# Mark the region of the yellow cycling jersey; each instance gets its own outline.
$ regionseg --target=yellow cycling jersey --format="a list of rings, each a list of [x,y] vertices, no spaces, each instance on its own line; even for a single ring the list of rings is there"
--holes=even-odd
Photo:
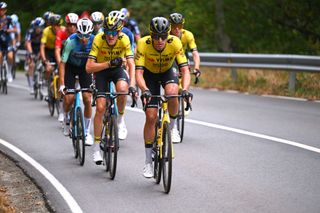
[[[151,36],[146,36],[141,39],[139,39],[137,47],[137,52],[135,56],[136,69],[143,69],[144,67],[153,73],[163,73],[169,70],[172,66],[174,61],[176,60],[179,67],[187,66],[187,59],[182,48],[182,44],[179,38],[175,36],[169,35],[166,45],[163,51],[159,52],[153,47],[152,42]]]
[[[191,51],[197,50],[197,48],[194,37],[192,32],[188,31],[189,30],[182,29],[181,40],[183,46],[183,50],[186,51],[188,47]]]
[[[104,32],[99,32],[94,38],[91,50],[89,54],[88,58],[94,59],[97,63],[99,63],[112,60],[113,59],[120,57],[133,58],[133,54],[131,49],[129,37],[120,31],[116,44],[113,46],[109,46],[105,38]]]
[[[55,48],[55,41],[56,37],[55,33],[52,28],[52,26],[49,26],[44,29],[42,34],[41,43],[44,43],[46,48],[53,49]]]

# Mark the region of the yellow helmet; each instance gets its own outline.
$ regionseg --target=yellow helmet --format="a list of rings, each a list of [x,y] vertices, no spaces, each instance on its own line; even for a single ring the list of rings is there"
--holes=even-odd
[[[104,26],[105,30],[109,30],[120,31],[122,29],[123,25],[123,19],[122,21],[121,14],[123,14],[119,11],[111,11],[108,15],[108,16],[104,21]]]

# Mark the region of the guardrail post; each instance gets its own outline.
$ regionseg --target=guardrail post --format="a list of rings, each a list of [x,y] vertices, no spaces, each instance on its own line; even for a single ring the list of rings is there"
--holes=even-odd
[[[237,69],[235,68],[231,68],[231,76],[233,81],[236,81],[237,79]]]
[[[291,72],[293,71],[289,72],[289,88],[288,88],[290,92],[294,92],[295,90],[296,76],[296,72]]]

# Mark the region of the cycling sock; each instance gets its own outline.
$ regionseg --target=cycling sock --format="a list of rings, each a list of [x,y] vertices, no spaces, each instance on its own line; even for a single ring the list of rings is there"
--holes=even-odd
[[[152,163],[152,148],[145,148],[146,158],[145,164],[146,162],[146,164],[151,163]]]
[[[121,113],[119,112],[118,120],[118,124],[120,124],[124,122],[124,113]]]
[[[29,82],[30,82],[29,86],[32,87],[33,87],[34,83],[33,78],[34,77],[29,75],[28,78]]]
[[[99,144],[101,140],[101,137],[99,136],[95,136],[94,139],[94,144]]]
[[[59,105],[60,109],[60,113],[62,113],[63,109],[63,101],[60,100]]]
[[[68,115],[69,113],[68,112],[64,112],[64,121],[67,126],[69,123]]]
[[[85,129],[85,134],[87,135],[90,131],[91,118],[88,118],[84,117]]]
[[[173,119],[170,115],[170,121],[171,129],[176,128],[177,128],[177,124],[176,120],[178,119],[174,118]]]
[[[93,150],[94,152],[99,151],[100,151],[100,144],[96,143],[94,143],[93,146]]]

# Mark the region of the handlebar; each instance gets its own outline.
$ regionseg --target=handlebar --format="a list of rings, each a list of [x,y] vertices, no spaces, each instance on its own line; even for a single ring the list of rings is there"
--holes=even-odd
[[[169,99],[176,98],[182,98],[182,96],[183,95],[152,95],[151,94],[150,99],[153,98],[155,98],[159,100],[161,101],[159,102],[165,102],[169,100]],[[189,99],[185,99],[183,98],[186,102],[186,106],[185,109],[186,111],[190,109],[192,112],[192,108],[191,103]],[[143,107],[144,112],[146,109],[146,104],[143,103],[143,101],[142,101]],[[141,94],[141,99],[142,99],[142,95]]]
[[[127,93],[119,92],[98,92],[96,88],[94,91],[93,89],[93,99],[92,106],[96,106],[96,99],[99,97],[105,97],[105,98],[109,97],[113,99],[117,98],[119,96],[126,95],[130,95],[132,99],[132,102],[131,107],[133,108],[138,105],[137,104],[136,97],[134,96],[135,95],[128,92]]]

